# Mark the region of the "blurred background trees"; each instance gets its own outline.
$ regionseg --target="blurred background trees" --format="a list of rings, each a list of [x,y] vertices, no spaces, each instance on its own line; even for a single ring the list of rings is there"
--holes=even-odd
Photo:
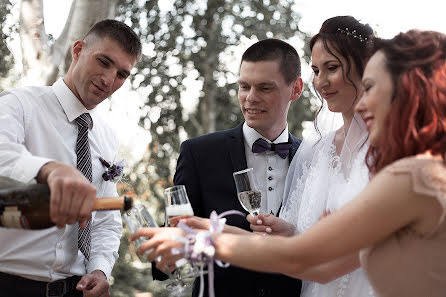
[[[11,36],[16,30],[16,26],[7,24],[7,19],[9,15],[10,10],[12,6],[11,2],[8,0],[1,0],[0,5],[0,24],[2,29],[0,32],[0,92],[4,90],[2,82],[8,74],[14,63],[13,56],[11,50],[8,46]]]
[[[295,46],[304,61],[309,61],[307,46],[308,36],[299,30],[300,16],[292,0],[156,0],[149,1],[135,0],[73,0],[67,20],[60,36],[56,39],[45,32],[43,9],[44,0],[0,0],[0,22],[2,26],[0,45],[0,90],[25,84],[50,85],[66,72],[71,60],[70,50],[74,41],[84,36],[87,31],[96,21],[106,18],[121,19],[136,30],[143,42],[143,56],[131,77],[131,85],[144,99],[140,112],[139,125],[150,132],[151,140],[141,160],[133,162],[132,168],[127,168],[128,179],[119,186],[120,193],[131,192],[147,205],[159,222],[163,220],[163,206],[162,189],[171,185],[181,142],[188,138],[224,129],[232,128],[243,120],[237,100],[237,73],[241,55],[246,48],[257,40],[273,37],[288,40]],[[130,296],[136,292],[152,291],[155,296],[166,296],[164,286],[151,281],[150,266],[139,262],[124,236],[119,259],[113,272],[112,296]],[[292,104],[288,118],[290,131],[296,135],[301,135],[303,121],[311,120],[313,114],[308,87],[306,86],[300,99]],[[20,39],[21,55],[11,54],[18,49],[11,48],[11,38]],[[18,74],[12,71],[15,62],[22,65]],[[15,8],[19,16],[13,14]]]

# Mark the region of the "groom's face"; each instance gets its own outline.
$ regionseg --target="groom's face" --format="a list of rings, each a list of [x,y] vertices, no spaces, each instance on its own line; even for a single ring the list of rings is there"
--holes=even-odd
[[[246,122],[249,127],[253,128],[263,136],[272,141],[278,137],[286,127],[287,114],[290,102],[297,99],[300,95],[302,88],[302,81],[300,77],[288,84],[279,69],[280,65],[279,61],[261,61],[255,62],[243,61],[240,67],[240,73],[238,97],[241,109]]]

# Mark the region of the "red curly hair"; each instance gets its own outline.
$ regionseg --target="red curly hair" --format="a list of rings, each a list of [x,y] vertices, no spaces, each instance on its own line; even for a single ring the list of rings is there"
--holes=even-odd
[[[398,159],[430,151],[434,154],[441,154],[445,162],[446,142],[446,35],[438,32],[412,30],[405,33],[401,33],[389,40],[378,39],[374,45],[374,52],[379,51],[385,53],[386,67],[390,73],[393,81],[394,89],[391,109],[388,115],[378,144],[369,148],[366,158],[367,165],[371,173],[375,174],[388,165]]]

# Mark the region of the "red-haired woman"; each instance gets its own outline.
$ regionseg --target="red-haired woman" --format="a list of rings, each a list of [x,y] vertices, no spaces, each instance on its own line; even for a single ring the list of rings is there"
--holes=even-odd
[[[370,134],[370,147],[367,157],[367,163],[374,176],[360,195],[340,210],[321,220],[303,234],[292,237],[224,234],[213,234],[212,238],[215,249],[215,258],[243,267],[263,271],[284,273],[293,276],[298,275],[311,267],[361,250],[361,263],[378,297],[409,297],[414,296],[444,297],[446,290],[446,111],[446,35],[437,32],[412,30],[398,35],[390,40],[376,40],[375,53],[367,64],[362,80],[364,93],[356,109],[363,116]],[[138,231],[135,236],[151,236],[150,240],[140,246],[140,252],[154,248],[151,258],[161,255],[160,268],[182,256],[171,256],[171,247],[179,243],[171,240],[172,234],[180,234],[182,230],[175,228],[146,228]]]

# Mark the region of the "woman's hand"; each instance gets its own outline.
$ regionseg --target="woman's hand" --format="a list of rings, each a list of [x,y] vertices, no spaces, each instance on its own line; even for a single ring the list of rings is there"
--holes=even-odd
[[[251,216],[253,215],[248,215],[247,218],[248,222],[250,222],[250,228],[256,233],[262,234],[264,235],[268,234],[273,235],[290,236],[294,235],[295,229],[294,225],[286,221],[271,214],[262,214],[262,213],[255,217]]]
[[[172,272],[176,267],[175,262],[183,257],[183,254],[172,254],[172,248],[183,248],[183,243],[176,241],[174,237],[184,237],[185,235],[184,231],[179,228],[164,227],[160,228],[142,228],[136,231],[129,240],[133,241],[141,237],[148,237],[150,239],[143,243],[137,250],[138,254],[146,254],[149,261],[152,262],[156,261],[157,268],[164,272]]]
[[[178,216],[170,219],[169,222],[171,226],[177,226],[177,225],[180,221],[185,224],[191,228],[196,229],[202,229],[209,230],[210,226],[210,220],[208,219],[195,216]]]

